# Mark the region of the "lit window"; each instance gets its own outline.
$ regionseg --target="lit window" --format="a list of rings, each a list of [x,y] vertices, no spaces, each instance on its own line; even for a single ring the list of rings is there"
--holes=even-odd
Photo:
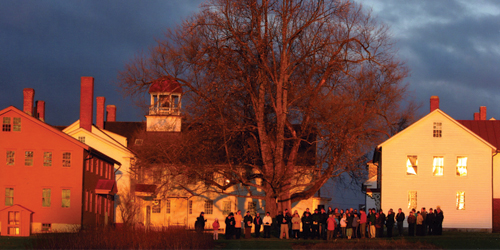
[[[467,176],[467,157],[457,157],[457,165],[456,172],[457,176]]]
[[[152,212],[153,213],[160,213],[161,211],[161,200],[156,199],[156,200],[153,201]]]
[[[42,206],[45,207],[50,207],[51,205],[51,189],[43,189],[42,194]]]
[[[8,227],[8,235],[19,235],[20,233],[19,227]]]
[[[436,176],[443,176],[444,160],[444,158],[442,157],[434,157],[433,162],[433,175]]]
[[[415,175],[417,174],[417,170],[418,160],[416,155],[408,155],[407,158],[407,175]]]
[[[11,126],[10,117],[3,117],[2,131],[8,132],[11,131]]]
[[[14,117],[13,120],[13,131],[21,131],[21,118],[17,117]]]
[[[192,214],[193,212],[192,200],[189,200],[188,202],[188,206],[189,214]]]
[[[9,211],[8,214],[8,225],[19,225],[20,223],[20,212],[18,211]]]
[[[6,188],[5,193],[5,206],[11,206],[15,203],[13,202],[14,200],[14,188]]]
[[[213,201],[210,200],[206,200],[204,206],[204,210],[205,214],[213,214]]]
[[[171,201],[167,199],[166,202],[166,214],[170,214],[171,212]]]
[[[43,161],[43,166],[52,166],[52,152],[44,152]]]
[[[433,127],[433,137],[442,137],[442,123],[440,122],[434,122]]]
[[[457,198],[456,204],[457,210],[465,210],[465,192],[463,191],[458,191],[456,195],[456,200]]]
[[[417,191],[408,191],[408,209],[417,209]]]
[[[63,163],[62,161],[63,167],[70,167],[71,165],[71,154],[70,152],[67,152],[63,153]]]
[[[6,160],[6,165],[13,166],[15,162],[15,151],[7,151]]]
[[[51,224],[49,223],[42,223],[42,232],[50,232],[51,230]]]
[[[25,166],[33,166],[33,151],[25,151]]]
[[[227,214],[231,213],[231,201],[224,201],[223,204],[223,215],[229,215]]]
[[[80,142],[85,143],[85,136],[79,136],[78,139]]]
[[[69,208],[70,206],[70,190],[68,189],[63,189],[62,192],[62,207],[65,208]]]

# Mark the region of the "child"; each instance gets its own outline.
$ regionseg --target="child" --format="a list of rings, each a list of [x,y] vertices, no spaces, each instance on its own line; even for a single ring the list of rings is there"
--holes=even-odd
[[[220,225],[218,221],[218,218],[215,218],[213,225],[212,224],[214,232],[213,233],[213,238],[214,240],[218,240],[218,231],[220,227]]]

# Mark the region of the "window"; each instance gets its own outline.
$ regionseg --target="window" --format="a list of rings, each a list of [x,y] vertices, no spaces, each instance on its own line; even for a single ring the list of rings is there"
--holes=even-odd
[[[43,166],[52,166],[52,152],[44,152],[43,159]]]
[[[17,117],[14,117],[13,120],[13,131],[21,131],[21,118]]]
[[[85,136],[79,136],[78,139],[80,142],[85,143]]]
[[[15,162],[15,151],[7,151],[6,160],[6,165],[13,166]]]
[[[415,175],[417,174],[417,170],[418,160],[416,155],[408,155],[407,158],[407,175]]]
[[[204,206],[204,210],[205,214],[213,214],[213,201],[210,200],[206,200]]]
[[[70,167],[71,165],[71,154],[70,152],[67,152],[63,153],[63,163],[62,161],[63,167]]]
[[[456,175],[459,176],[467,176],[467,157],[464,157],[460,156],[458,157],[457,158]]]
[[[140,146],[143,144],[143,139],[136,139],[135,141],[135,145]]]
[[[49,223],[42,223],[42,230],[40,231],[45,232],[50,232],[51,230],[51,224]]]
[[[51,205],[51,189],[43,189],[42,192],[42,206],[45,207],[50,207]]]
[[[89,192],[87,189],[85,192],[85,202],[84,207],[85,205],[85,211],[88,211],[89,201]]]
[[[25,166],[33,166],[33,151],[25,151]]]
[[[248,210],[252,216],[255,216],[256,208],[256,202],[250,201],[252,202],[248,202],[247,208],[247,212]]]
[[[223,215],[229,215],[230,212],[231,214],[231,201],[224,201],[223,204]]]
[[[153,202],[152,211],[152,213],[161,213],[161,200],[157,199],[156,198]]]
[[[3,117],[2,131],[8,132],[11,131],[11,126],[10,117]]]
[[[433,175],[436,176],[443,176],[444,157],[437,157],[435,156],[433,160]]]
[[[434,122],[433,127],[433,137],[440,137],[438,138],[442,137],[442,123],[440,122]]]
[[[417,209],[417,191],[408,191],[408,209]]]
[[[62,207],[65,208],[69,208],[70,206],[70,190],[68,189],[63,189],[62,192]]]
[[[456,200],[457,198],[456,204],[457,210],[465,210],[465,192],[463,191],[458,191],[456,195]]]
[[[18,211],[9,211],[8,214],[8,225],[19,225],[20,223],[20,212]]]
[[[94,196],[92,192],[89,192],[89,212],[92,212],[93,206],[93,200]]]
[[[12,188],[6,188],[5,193],[5,206],[12,206],[14,202],[13,203],[14,199],[14,189]]]
[[[95,195],[95,212],[96,214],[100,214],[101,210],[101,205],[100,201],[101,203],[100,196],[96,194]]]
[[[166,214],[170,214],[171,212],[171,202],[168,198],[166,201]]]
[[[189,214],[192,214],[193,212],[192,206],[193,208],[192,204],[192,200],[189,200],[188,202],[188,206]]]

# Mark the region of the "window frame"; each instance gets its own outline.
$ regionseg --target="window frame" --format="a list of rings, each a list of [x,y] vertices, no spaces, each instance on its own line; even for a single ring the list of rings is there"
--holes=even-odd
[[[65,188],[63,188],[61,192],[61,207],[64,208],[70,208],[71,206],[71,189]],[[65,198],[65,191],[67,191],[67,195]]]
[[[466,210],[465,205],[465,191],[457,191],[456,194],[456,210]]]
[[[214,214],[213,213],[214,202],[211,200],[205,200],[204,207],[204,213],[208,215]]]
[[[407,155],[406,160],[406,176],[414,176],[418,175],[418,155]],[[415,159],[415,163],[412,162],[410,157],[411,157]],[[411,169],[412,169],[414,173],[414,174],[409,171]]]
[[[8,187],[6,188],[5,189],[5,206],[13,206],[14,204],[14,188],[12,187]],[[8,202],[9,201],[11,202]]]
[[[50,207],[51,205],[51,189],[49,188],[43,188],[42,191],[42,207]]]
[[[467,177],[468,175],[468,156],[457,156],[456,172],[456,176],[459,177]],[[460,169],[462,168],[465,169],[464,174],[460,173]],[[463,163],[465,162],[465,166],[458,165],[462,163]],[[465,159],[465,161],[461,161],[459,160],[461,159]]]
[[[13,122],[12,131],[20,132],[21,130],[21,117],[13,117]]]
[[[43,154],[43,166],[47,166],[48,167],[52,166],[52,154],[53,156],[52,152],[48,151],[45,151]]]
[[[13,151],[7,150],[6,153],[6,165],[9,166],[14,166],[15,164],[15,151]],[[10,153],[12,154],[9,154]]]
[[[442,122],[433,122],[433,137],[436,138],[442,138]]]
[[[155,199],[152,201],[151,212],[152,213],[161,213],[161,199]]]
[[[444,176],[444,156],[433,156],[433,170],[432,172],[433,176]],[[437,165],[436,163],[441,163],[441,165]],[[437,160],[440,159],[442,160]]]
[[[408,209],[417,209],[418,205],[417,204],[418,199],[417,192],[416,190],[409,190],[408,193]]]
[[[11,118],[12,117],[3,117],[2,122],[2,132],[10,132],[12,131]]]
[[[34,151],[25,151],[25,161],[24,166],[30,166],[28,167],[34,166]]]
[[[71,167],[71,152],[63,152],[62,155],[62,167]]]

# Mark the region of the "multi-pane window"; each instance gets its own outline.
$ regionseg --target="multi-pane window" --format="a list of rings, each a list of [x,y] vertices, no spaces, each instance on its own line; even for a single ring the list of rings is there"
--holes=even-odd
[[[152,211],[152,213],[161,213],[161,200],[157,199],[156,198],[153,202]]]
[[[206,200],[204,206],[204,210],[205,214],[213,214],[213,201],[210,200]]]
[[[417,209],[417,191],[408,191],[408,209]]]
[[[456,175],[459,176],[467,176],[467,157],[460,156],[458,157],[457,158]]]
[[[442,123],[440,122],[434,122],[433,125],[433,137],[442,137]]]
[[[457,210],[465,210],[465,192],[463,191],[458,191],[456,195],[456,204]]]
[[[223,201],[223,215],[229,215],[227,214],[231,213],[231,201]]]
[[[71,197],[70,189],[63,189],[62,192],[62,207],[65,208],[69,208],[70,206],[70,195]]]
[[[51,230],[51,223],[42,223],[42,232],[50,232]]]
[[[193,212],[193,207],[192,200],[189,200],[188,202],[188,206],[189,214],[192,214]]]
[[[14,203],[14,188],[6,188],[5,191],[5,206],[12,206]]]
[[[168,199],[167,198],[165,206],[166,214],[170,214],[171,212],[171,201]]]
[[[13,131],[21,131],[21,118],[17,117],[14,117],[13,120]]]
[[[407,158],[407,162],[406,164],[407,168],[407,172],[406,170],[407,175],[416,175],[417,173],[418,160],[416,155],[408,155]]]
[[[256,202],[250,201],[249,203],[248,201],[247,210],[248,211],[249,211],[252,216],[255,216],[256,208]]]
[[[33,158],[34,154],[33,151],[25,151],[25,166],[33,166]]]
[[[6,156],[6,165],[7,165],[11,166],[14,165],[15,161],[15,151],[7,151]]]
[[[63,155],[63,163],[62,161],[63,167],[70,167],[71,165],[71,153],[69,152],[64,152]]]
[[[433,175],[436,176],[443,176],[444,162],[444,157],[436,156],[433,159]]]
[[[44,152],[43,159],[43,166],[52,166],[52,152]]]
[[[42,206],[45,207],[50,207],[51,205],[51,189],[43,189],[42,192]]]
[[[78,139],[80,142],[85,143],[85,136],[79,136]]]
[[[20,212],[18,211],[9,211],[8,214],[8,225],[19,225],[20,223]]]
[[[8,132],[11,131],[11,124],[10,117],[3,117],[2,131]]]

